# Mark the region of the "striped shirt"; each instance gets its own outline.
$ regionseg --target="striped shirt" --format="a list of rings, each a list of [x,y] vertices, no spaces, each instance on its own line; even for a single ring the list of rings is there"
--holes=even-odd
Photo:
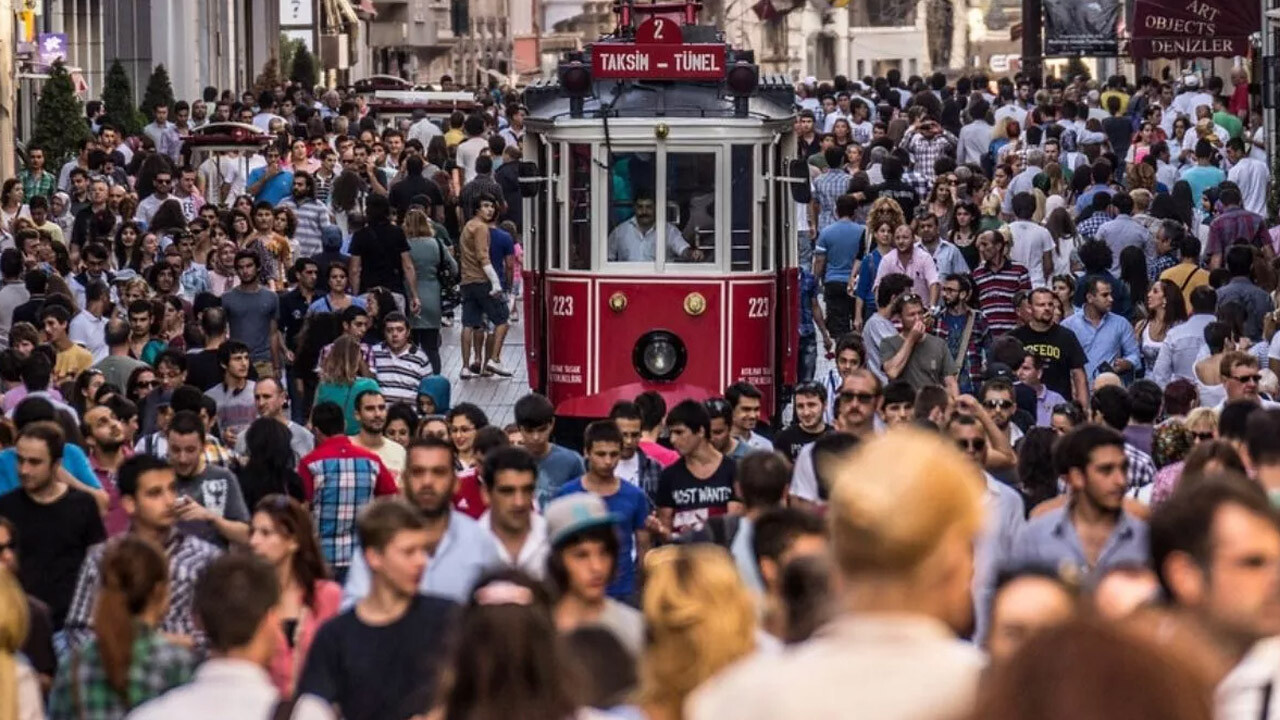
[[[299,205],[292,197],[282,202],[278,207],[293,209],[297,219],[297,225],[294,238],[297,243],[299,257],[310,257],[320,254],[323,250],[321,227],[333,222],[329,209],[316,199],[306,199]]]
[[[1018,324],[1016,309],[1013,302],[1013,296],[1020,290],[1030,291],[1032,289],[1028,270],[1024,267],[1007,259],[1001,269],[993,270],[985,263],[973,270],[972,277],[978,296],[980,309],[986,318],[992,337],[998,337],[1016,328]]]
[[[410,344],[398,355],[384,343],[379,343],[372,348],[373,368],[377,381],[388,403],[404,402],[416,407],[418,388],[422,378],[429,374],[431,367],[426,355],[415,344]]]

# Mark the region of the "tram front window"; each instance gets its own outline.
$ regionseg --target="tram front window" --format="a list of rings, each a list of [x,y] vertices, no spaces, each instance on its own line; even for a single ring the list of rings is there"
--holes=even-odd
[[[667,172],[666,199],[668,210],[668,223],[678,227],[682,238],[689,246],[689,251],[677,257],[686,262],[714,262],[716,242],[715,207],[717,155],[713,153],[696,153],[672,152],[667,155]]]
[[[665,179],[658,178],[658,156],[653,152],[615,152],[610,155],[608,260],[612,262],[655,262],[657,255],[657,242],[660,237],[665,247],[665,263],[696,263],[713,261],[715,248],[714,205],[716,154],[668,152]],[[665,210],[664,228],[658,228],[660,209]]]
[[[609,260],[623,262],[651,262],[656,259],[657,215],[657,203],[651,192],[639,191],[634,196],[631,217],[614,227],[609,236]],[[663,233],[668,261],[697,262],[703,260],[703,252],[686,241],[676,224],[668,222]]]

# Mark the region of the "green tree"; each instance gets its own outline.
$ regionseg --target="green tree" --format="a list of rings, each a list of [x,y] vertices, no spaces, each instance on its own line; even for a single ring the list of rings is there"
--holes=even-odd
[[[90,136],[90,130],[84,112],[83,105],[76,95],[73,82],[61,60],[55,62],[41,89],[36,110],[35,128],[29,143],[44,148],[49,168],[57,168],[76,152],[82,141]]]
[[[135,104],[133,89],[128,75],[118,58],[113,61],[105,79],[102,97],[108,121],[121,129],[124,134],[133,135],[139,132],[145,123]]]
[[[265,91],[274,91],[276,87],[282,85],[283,81],[281,75],[279,58],[273,54],[266,61],[261,72],[255,80],[253,86],[253,91],[255,98],[259,96]]]
[[[290,79],[308,91],[313,90],[317,83],[317,69],[314,57],[303,43],[294,54],[291,66]]]
[[[168,107],[172,108],[175,102],[174,93],[168,72],[163,64],[157,64],[148,80],[140,110],[148,120],[153,120],[154,108],[162,103]]]
[[[305,44],[302,40],[293,38],[282,32],[279,39],[279,50],[278,54],[280,75],[290,71],[293,66],[294,59],[299,49],[304,48]]]

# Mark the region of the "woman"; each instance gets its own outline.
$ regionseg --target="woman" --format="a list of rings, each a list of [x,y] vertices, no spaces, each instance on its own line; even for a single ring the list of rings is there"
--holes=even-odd
[[[189,681],[194,671],[195,658],[189,650],[171,642],[157,629],[169,607],[168,560],[159,548],[137,536],[126,534],[108,543],[100,564],[100,587],[93,620],[94,637],[62,663],[50,694],[49,720],[81,720],[85,718],[122,718],[139,705]]]
[[[302,481],[295,470],[301,458],[297,458],[291,446],[292,433],[288,426],[273,418],[259,417],[245,430],[245,446],[248,459],[241,467],[237,474],[247,507],[256,507],[260,499],[272,494],[281,494],[301,500],[304,496]]]
[[[161,236],[171,236],[181,231],[187,231],[187,221],[180,201],[175,198],[171,198],[161,203],[153,215],[147,226],[147,230]]]
[[[289,155],[285,165],[289,171],[295,173],[302,171],[313,173],[320,168],[320,162],[308,156],[308,148],[306,140],[301,138],[296,138],[291,142]]]
[[[971,271],[982,262],[975,242],[980,231],[981,215],[976,205],[970,201],[956,204],[953,208],[951,217],[948,223],[949,231],[946,238],[958,247]]]
[[[386,318],[390,313],[398,309],[394,295],[387,289],[383,287],[376,287],[371,289],[364,294],[365,306],[370,318],[369,328],[362,341],[369,346],[377,344],[383,340],[383,334]]]
[[[846,147],[852,143],[852,130],[848,121],[844,118],[839,118],[833,123],[832,134],[832,138],[836,147],[844,151]]]
[[[1069,212],[1064,206],[1052,211],[1046,219],[1045,226],[1056,244],[1053,253],[1053,275],[1058,276],[1068,276],[1080,271],[1083,267],[1078,254],[1078,250],[1082,242]]]
[[[718,672],[756,651],[757,616],[751,595],[744,585],[729,554],[720,546],[704,545],[670,545],[650,551],[645,558],[645,582],[642,606],[648,640],[641,661],[638,703],[650,720],[681,720],[685,701],[692,692]]]
[[[279,494],[269,494],[255,504],[250,530],[249,545],[252,552],[275,568],[280,587],[280,598],[275,610],[280,622],[269,670],[272,681],[282,696],[289,697],[304,666],[310,646],[319,627],[339,612],[341,601],[341,587],[329,579],[309,510],[296,499]],[[277,421],[263,418],[257,422],[270,422],[283,426]]]
[[[551,600],[544,585],[517,569],[494,570],[480,577],[459,620],[452,659],[441,681],[441,698],[437,709],[428,716],[428,720],[471,720],[507,718],[526,720],[571,720],[586,717],[579,714],[581,690],[573,662],[561,641],[551,613]]]
[[[1189,412],[1182,423],[1190,448],[1193,452],[1199,444],[1212,442],[1218,439],[1218,414],[1212,407],[1197,407]],[[1155,505],[1165,502],[1177,486],[1191,457],[1189,453],[1186,459],[1166,465],[1158,470],[1153,481],[1151,503]]]
[[[128,322],[128,308],[136,302],[150,300],[151,287],[143,277],[134,277],[124,283],[123,288],[120,292],[119,317]]]
[[[231,207],[233,213],[238,213],[244,216],[246,221],[252,216],[254,203],[253,196],[246,194],[240,194],[234,201]]]
[[[137,255],[137,266],[133,268],[140,276],[144,276],[156,264],[159,253],[159,239],[155,232],[144,232],[140,241],[140,249]]]
[[[12,234],[14,233],[14,220],[19,217],[30,218],[30,212],[28,207],[25,203],[24,189],[20,180],[16,178],[10,178],[0,185],[0,230]]]
[[[387,418],[383,433],[384,437],[406,447],[416,434],[419,421],[418,413],[410,404],[398,402],[391,405],[387,411]]]
[[[71,393],[67,399],[76,410],[79,417],[83,418],[86,412],[94,408],[97,404],[94,399],[98,390],[105,382],[105,377],[100,370],[91,368],[81,372],[77,377],[72,387]]]
[[[875,286],[878,287],[880,280],[890,274],[897,273],[909,275],[913,283],[913,293],[927,301],[926,307],[932,307],[937,303],[939,288],[939,280],[936,266],[931,256],[922,247],[918,247],[914,232],[910,225],[901,225],[895,229],[893,239],[894,249],[885,256],[877,271]],[[917,270],[911,271],[914,266],[918,266]]]
[[[956,204],[955,194],[956,176],[952,173],[937,178],[927,200],[927,207],[937,221],[939,235],[944,237],[949,233],[952,214]]]
[[[319,359],[323,348],[333,342],[343,333],[340,316],[333,313],[316,313],[306,317],[299,332],[293,372],[290,377],[290,381],[293,385],[292,391],[302,406],[300,410],[303,417],[309,417],[314,397],[319,384]]]
[[[5,566],[0,565],[0,720],[44,720],[45,716],[39,679],[36,673],[20,652],[26,640],[30,625],[28,599],[17,579]]]
[[[1008,153],[1010,148],[1016,149],[1018,139],[1021,134],[1021,125],[1016,120],[1008,119],[1002,128],[993,129],[993,138],[989,145],[988,151],[989,161],[998,166],[1004,165],[1007,161]]]
[[[1171,328],[1187,319],[1187,310],[1184,296],[1176,284],[1170,280],[1162,279],[1155,282],[1147,292],[1145,304],[1146,317],[1134,324],[1134,331],[1140,342],[1142,358],[1146,374],[1150,375],[1155,367],[1155,363],[1168,332]]]
[[[136,273],[141,265],[141,244],[140,239],[143,233],[139,224],[135,222],[129,221],[121,224],[116,231],[113,244],[113,253],[116,269],[132,268]]]
[[[1135,299],[1147,297],[1150,282],[1147,271],[1146,257],[1143,248],[1136,246],[1130,246],[1123,249],[1120,253],[1119,261],[1120,269],[1120,279],[1128,287],[1128,297]],[[1133,302],[1130,311],[1134,317],[1125,319],[1132,320],[1145,313],[1145,307]]]
[[[869,213],[868,224],[875,246],[864,258],[859,267],[858,281],[855,291],[855,310],[853,320],[854,330],[861,331],[863,320],[876,311],[875,288],[878,269],[883,258],[893,250],[893,230],[905,223],[905,217],[898,203],[890,198],[880,198],[874,202]]]
[[[186,315],[190,308],[181,297],[169,295],[162,298],[162,316],[160,332],[158,337],[164,341],[168,347],[182,350],[186,349],[185,335],[186,327]]]
[[[293,210],[287,207],[282,207],[275,210],[273,225],[273,231],[277,234],[290,239],[294,238],[296,233],[298,222],[297,217]]]
[[[1076,288],[1076,280],[1074,275],[1068,274],[1062,274],[1060,275],[1055,275],[1052,279],[1051,289],[1058,301],[1059,305],[1062,309],[1064,318],[1074,314],[1075,310],[1072,301]]]
[[[143,407],[146,397],[160,384],[153,368],[149,367],[139,367],[131,372],[125,389],[128,399],[134,402],[139,408]]]
[[[230,239],[235,243],[238,248],[243,248],[252,232],[252,225],[250,221],[251,215],[234,209],[228,216],[227,225],[226,229]]]
[[[1131,139],[1125,160],[1127,166],[1132,166],[1136,164],[1141,164],[1149,152],[1151,145],[1157,141],[1154,136],[1155,126],[1150,122],[1143,122],[1138,130]]]
[[[1144,189],[1154,194],[1162,191],[1167,193],[1169,189],[1158,183],[1155,167],[1147,163],[1138,163],[1127,166],[1125,173],[1125,184],[1129,191]]]
[[[440,334],[442,314],[442,290],[441,275],[455,276],[458,272],[458,266],[452,255],[441,240],[435,237],[434,226],[424,211],[414,208],[407,213],[404,220],[404,228],[410,250],[410,257],[414,264],[417,292],[421,304],[418,313],[410,316],[410,326],[414,341],[428,357],[434,374],[442,374],[443,368],[440,353]]]
[[[359,432],[361,426],[355,416],[354,405],[356,396],[365,390],[380,390],[379,385],[371,376],[358,341],[344,333],[334,341],[331,350],[323,363],[314,403],[333,402],[343,408],[346,424],[346,434],[353,435]]]
[[[64,239],[69,239],[74,226],[75,217],[71,212],[71,204],[70,195],[63,191],[57,191],[50,198],[50,220],[56,224],[62,232]]]
[[[1017,466],[1018,488],[1023,497],[1025,510],[1028,514],[1041,503],[1059,496],[1059,476],[1054,465],[1052,453],[1053,447],[1060,435],[1054,428],[1032,427],[1025,434],[1019,444],[1017,452],[1018,462]]]
[[[1060,436],[1068,434],[1076,427],[1085,421],[1084,415],[1079,406],[1072,402],[1068,402],[1053,406],[1051,413],[1051,428]]]
[[[1223,355],[1228,351],[1239,349],[1248,352],[1249,338],[1241,339],[1238,330],[1225,323],[1216,321],[1208,324],[1204,331],[1204,336],[1210,355],[1198,360],[1193,367],[1193,374],[1201,406],[1214,407],[1226,400],[1226,391],[1222,381],[1220,366]]]
[[[234,268],[234,258],[238,247],[226,236],[226,230],[220,226],[215,226],[211,232],[214,238],[212,251],[210,255],[211,261],[209,268],[210,284],[210,291],[215,295],[219,296],[239,285],[239,278]]]
[[[332,262],[327,269],[326,275],[328,292],[312,302],[308,309],[308,314],[321,313],[340,313],[348,307],[354,305],[362,308],[367,307],[365,300],[359,296],[347,294],[348,282],[348,273],[346,264],[338,262]]]
[[[848,145],[845,149],[845,159],[844,170],[851,176],[863,169],[863,147],[855,142]]]
[[[449,433],[449,438],[455,449],[455,469],[460,472],[475,466],[482,458],[476,453],[474,445],[477,432],[489,425],[488,418],[480,408],[470,403],[461,403],[450,409],[445,419]]]

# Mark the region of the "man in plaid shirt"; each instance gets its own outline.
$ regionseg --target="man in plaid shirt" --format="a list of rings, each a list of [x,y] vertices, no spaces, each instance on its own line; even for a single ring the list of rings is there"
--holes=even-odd
[[[44,169],[45,155],[43,148],[36,146],[32,146],[27,149],[28,160],[26,169],[18,174],[24,191],[24,196],[26,200],[39,196],[51,197],[57,188],[57,178],[51,173]]]
[[[985,317],[981,311],[969,307],[969,299],[973,291],[973,285],[969,275],[949,274],[944,278],[941,288],[941,297],[944,307],[938,318],[933,332],[947,343],[948,351],[955,357],[961,355],[960,343],[972,314],[972,328],[969,333],[968,345],[963,350],[957,381],[962,394],[975,394],[982,376],[986,357],[990,350],[992,342],[992,335]]]
[[[166,461],[145,453],[138,453],[121,464],[116,480],[122,503],[130,518],[130,532],[154,543],[165,551],[169,566],[169,607],[158,629],[194,647],[203,647],[203,634],[196,625],[192,611],[195,583],[205,569],[221,553],[218,548],[203,540],[176,530],[175,506],[178,498],[176,473]],[[83,563],[65,626],[67,641],[73,648],[80,647],[93,636],[93,617],[100,585],[100,564],[106,546],[103,542],[90,548]]]
[[[304,496],[312,511],[325,561],[332,569],[339,583],[344,581],[356,548],[356,519],[360,510],[377,496],[398,494],[394,478],[376,454],[354,445],[345,433],[346,420],[342,408],[331,402],[322,402],[312,410],[312,424],[320,441],[312,452],[303,457],[299,464],[298,473],[302,480]]]
[[[908,151],[912,158],[914,172],[931,178],[935,176],[935,162],[949,150],[958,147],[958,139],[951,133],[943,129],[937,121],[926,117],[917,127],[908,130],[898,147]]]

